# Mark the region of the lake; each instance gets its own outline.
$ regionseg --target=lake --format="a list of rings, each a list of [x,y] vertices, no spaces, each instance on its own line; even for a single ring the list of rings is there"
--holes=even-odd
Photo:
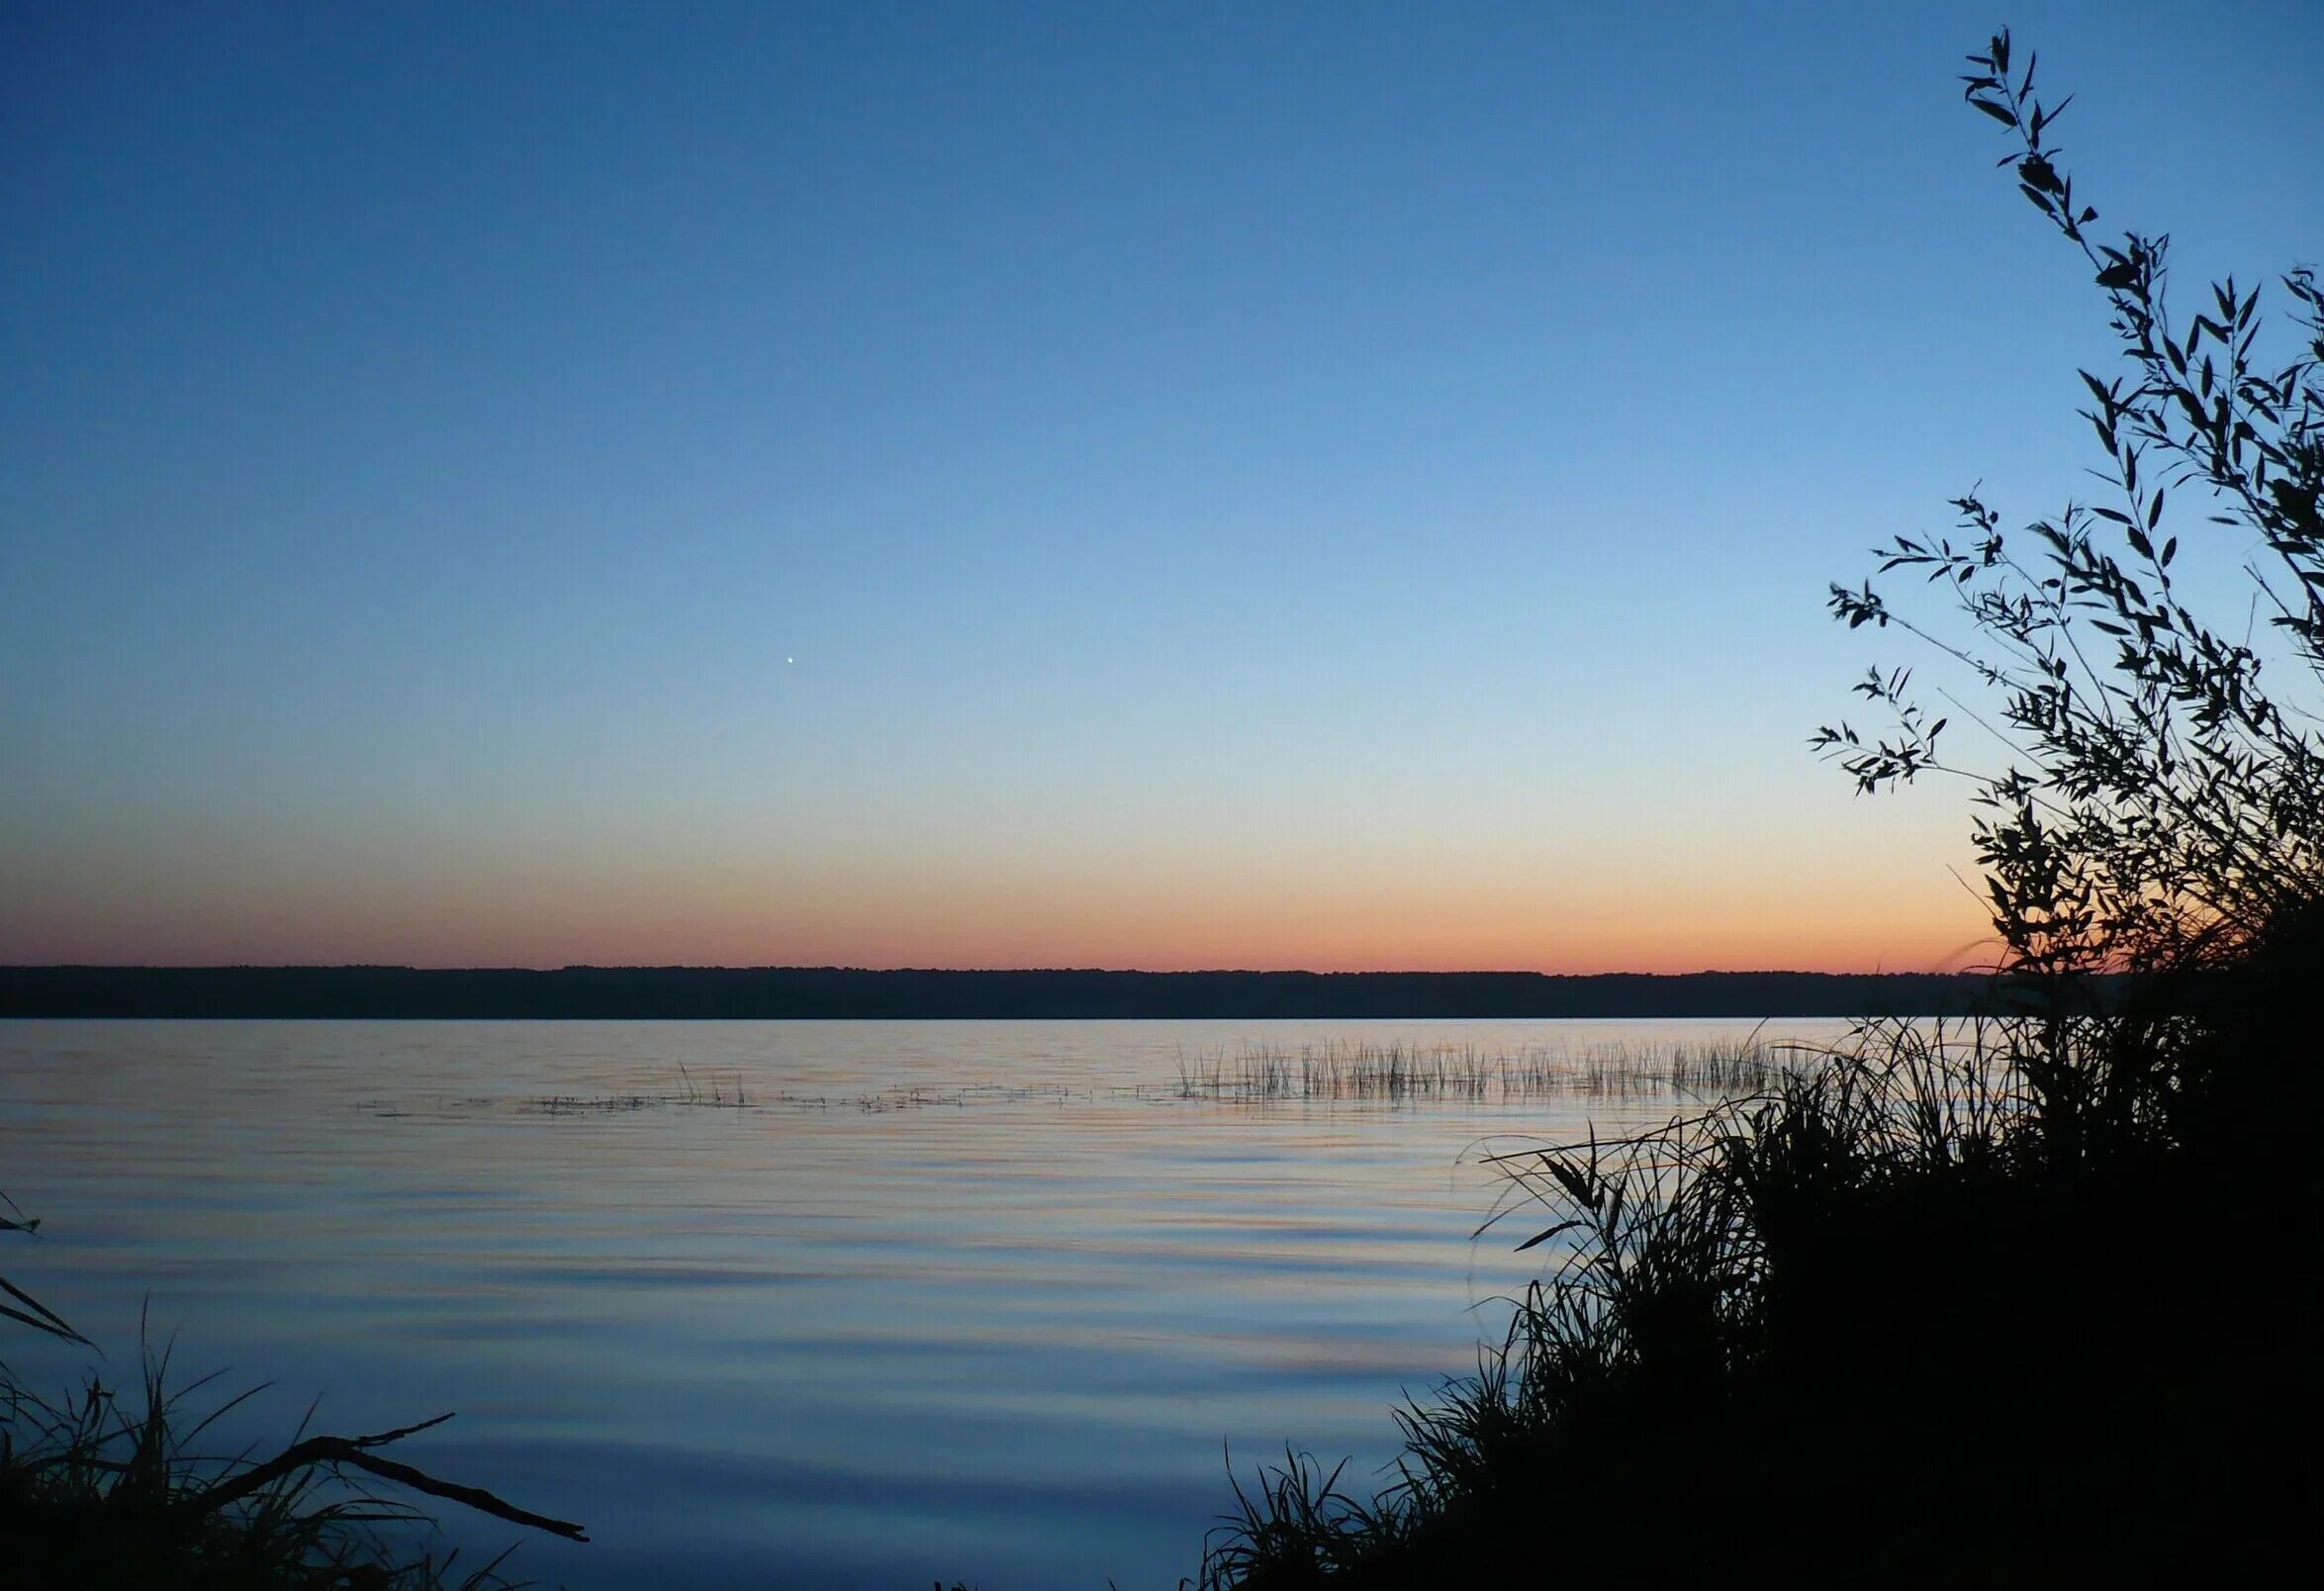
[[[43,1229],[0,1246],[6,1274],[106,1348],[106,1377],[134,1384],[140,1314],[180,1379],[224,1371],[194,1402],[271,1382],[227,1428],[233,1441],[282,1442],[316,1398],[314,1429],[351,1436],[459,1412],[390,1454],[589,1528],[588,1545],[528,1536],[506,1572],[567,1587],[923,1587],[960,1576],[987,1591],[1169,1587],[1197,1570],[1204,1534],[1232,1501],[1225,1469],[1311,1449],[1372,1489],[1395,1448],[1390,1406],[1475,1367],[1478,1341],[1502,1329],[1496,1301],[1540,1272],[1544,1253],[1514,1254],[1527,1214],[1471,1241],[1502,1189],[1486,1153],[1653,1125],[1701,1104],[1655,1058],[1751,1033],[1752,1022],[1540,1021],[1444,1022],[0,1022],[0,1185]],[[1,1322],[0,1356],[39,1391],[65,1390],[89,1357]],[[472,1564],[521,1533],[445,1505],[444,1534]],[[1763,1039],[1827,1039],[1840,1023],[1767,1024]]]

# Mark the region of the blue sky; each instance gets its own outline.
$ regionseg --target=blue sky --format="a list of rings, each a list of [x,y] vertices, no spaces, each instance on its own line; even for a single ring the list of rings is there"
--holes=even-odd
[[[1946,500],[1979,479],[2014,523],[2092,490],[2074,367],[2109,357],[2098,296],[1999,172],[2001,135],[1962,108],[1952,73],[2001,17],[1957,6],[961,6],[27,7],[0,10],[0,960],[1617,967],[1940,965],[1978,934],[1959,788],[1861,801],[1804,746],[1868,660],[1912,661],[1823,620],[1821,593],[1891,532],[1942,526]],[[2259,277],[2321,253],[2324,10],[2292,4],[2016,6],[2007,19],[2076,102],[2058,137],[2103,222],[2173,232],[2183,292],[2217,270]]]

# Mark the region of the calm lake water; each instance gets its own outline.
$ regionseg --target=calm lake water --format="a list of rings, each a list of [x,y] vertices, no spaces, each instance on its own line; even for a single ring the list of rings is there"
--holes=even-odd
[[[1292,1446],[1340,1458],[1368,1483],[1394,1451],[1390,1405],[1466,1370],[1543,1256],[1513,1254],[1527,1217],[1471,1241],[1500,1189],[1484,1153],[1657,1123],[1698,1103],[1627,1067],[1657,1047],[1746,1036],[1750,1022],[1312,1022],[920,1023],[0,1022],[0,1186],[44,1227],[0,1248],[0,1268],[105,1347],[108,1377],[134,1381],[140,1310],[183,1377],[224,1369],[216,1390],[272,1382],[231,1434],[280,1441],[317,1397],[316,1429],[352,1436],[457,1409],[458,1419],[398,1448],[405,1459],[590,1528],[591,1544],[527,1538],[507,1571],[553,1587],[920,1587],[961,1576],[988,1591],[1168,1587],[1197,1569],[1203,1535],[1230,1501],[1222,1453],[1244,1469]],[[1572,1058],[1570,1087],[1417,1101],[1182,1098],[1180,1076],[1253,1054],[1366,1045]],[[87,1356],[9,1328],[0,1356],[44,1391],[75,1382]],[[446,1507],[445,1534],[474,1562],[520,1533]],[[1837,1023],[1787,1023],[1762,1037],[1829,1037]]]

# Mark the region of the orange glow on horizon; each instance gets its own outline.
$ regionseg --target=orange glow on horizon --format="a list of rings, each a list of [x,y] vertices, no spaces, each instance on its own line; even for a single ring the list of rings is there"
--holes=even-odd
[[[171,965],[664,966],[1316,971],[1533,971],[1563,975],[1720,971],[1951,972],[1990,961],[1993,946],[1975,899],[1944,874],[1828,882],[1813,894],[1766,889],[1764,880],[1730,876],[1717,889],[1675,880],[1637,885],[1576,872],[1565,878],[1234,877],[1183,870],[1166,885],[1124,878],[867,875],[852,869],[810,878],[730,874],[712,878],[463,874],[344,882],[347,888],[180,896],[150,889],[127,897],[88,893],[0,914],[0,962]]]
[[[1199,841],[1134,829],[1124,836],[984,823],[969,849],[886,830],[843,843],[778,835],[749,846],[708,825],[691,834],[521,826],[495,833],[427,835],[358,848],[323,835],[299,845],[271,835],[192,861],[173,837],[47,853],[0,889],[0,961],[11,964],[555,966],[844,966],[865,968],[1625,972],[1947,972],[1991,960],[1990,931],[1965,846],[1925,831],[1901,844],[1890,807],[1833,802],[1808,822],[1737,817],[1717,829],[1648,814],[1600,843],[1547,824],[1516,835],[1447,823],[1406,832],[1207,834]]]

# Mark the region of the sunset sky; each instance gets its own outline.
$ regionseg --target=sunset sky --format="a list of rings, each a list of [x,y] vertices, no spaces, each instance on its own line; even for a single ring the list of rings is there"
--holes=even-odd
[[[1963,786],[1862,799],[1805,744],[1869,662],[1918,662],[1900,639],[1838,630],[1821,601],[1891,532],[1940,528],[1974,482],[2014,525],[2095,489],[2077,368],[2112,358],[2098,294],[1995,164],[2004,138],[1959,103],[1958,58],[2005,19],[2075,104],[2057,137],[2101,225],[2173,233],[2179,291],[2324,260],[2324,8],[2309,0],[2082,5],[1111,5],[0,6],[0,963],[639,963],[1608,970],[1941,968],[1980,959]]]

